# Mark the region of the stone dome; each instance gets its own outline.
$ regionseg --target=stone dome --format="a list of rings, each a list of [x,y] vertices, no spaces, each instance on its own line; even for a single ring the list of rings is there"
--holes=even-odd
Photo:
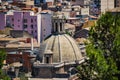
[[[46,39],[42,44],[41,42],[40,51],[40,56],[41,54],[43,58],[44,56],[42,55],[47,54],[51,54],[52,56],[52,63],[67,62],[73,62],[77,60],[81,60],[83,58],[79,48],[77,44],[73,38],[66,34],[59,34],[55,35],[56,34],[52,35]]]

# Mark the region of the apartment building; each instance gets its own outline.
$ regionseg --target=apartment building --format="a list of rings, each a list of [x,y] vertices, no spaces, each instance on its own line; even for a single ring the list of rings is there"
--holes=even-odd
[[[41,29],[41,41],[42,41],[51,34],[52,26],[51,20],[51,16],[52,15],[48,14],[41,13],[41,26],[42,24]]]
[[[0,30],[3,30],[6,25],[6,22],[4,13],[0,13],[0,21],[1,19],[0,24]]]
[[[0,22],[0,29],[4,29],[6,25],[7,26],[11,27],[15,30],[22,30],[26,31],[30,34],[34,36],[33,37],[37,39],[39,43],[40,42],[43,41],[47,36],[51,34],[51,26],[52,28],[51,19],[51,15],[47,13],[42,14],[38,13],[40,14],[34,14],[34,12],[30,11],[14,11],[12,12],[11,12],[7,14],[0,14],[0,19],[4,19],[2,20],[4,21]]]
[[[101,0],[101,12],[104,12],[111,9],[115,8],[115,0]]]

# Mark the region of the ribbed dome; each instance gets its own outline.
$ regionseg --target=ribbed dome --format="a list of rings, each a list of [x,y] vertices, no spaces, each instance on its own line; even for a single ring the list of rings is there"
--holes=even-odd
[[[78,47],[78,46],[74,40],[74,39],[69,36],[70,35],[64,34],[60,34],[56,35],[53,35],[48,38],[41,44],[40,49],[40,53],[42,54],[46,54],[44,53],[50,51],[50,54],[52,52],[53,57],[52,58],[52,62],[54,63],[62,62],[66,61],[64,62],[68,61],[72,61],[81,60],[82,58],[82,56],[79,48]]]

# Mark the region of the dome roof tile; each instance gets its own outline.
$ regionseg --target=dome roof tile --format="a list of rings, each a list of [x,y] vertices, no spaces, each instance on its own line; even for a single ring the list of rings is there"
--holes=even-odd
[[[53,63],[61,62],[72,61],[81,60],[83,58],[79,48],[77,44],[73,38],[66,34],[60,34],[56,35],[53,35],[51,36],[42,43],[44,45],[45,43],[46,47],[44,51],[43,49],[40,53],[41,54],[45,54],[46,49],[47,51],[50,50],[53,52]],[[39,47],[42,48],[42,47],[43,46]]]

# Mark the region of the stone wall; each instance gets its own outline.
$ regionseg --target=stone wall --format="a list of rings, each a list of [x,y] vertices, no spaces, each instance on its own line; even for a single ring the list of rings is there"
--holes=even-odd
[[[50,68],[48,67],[44,67],[40,68],[34,69],[34,72],[37,72],[39,74],[35,74],[35,77],[40,78],[52,78],[54,74],[54,73],[51,67]]]

